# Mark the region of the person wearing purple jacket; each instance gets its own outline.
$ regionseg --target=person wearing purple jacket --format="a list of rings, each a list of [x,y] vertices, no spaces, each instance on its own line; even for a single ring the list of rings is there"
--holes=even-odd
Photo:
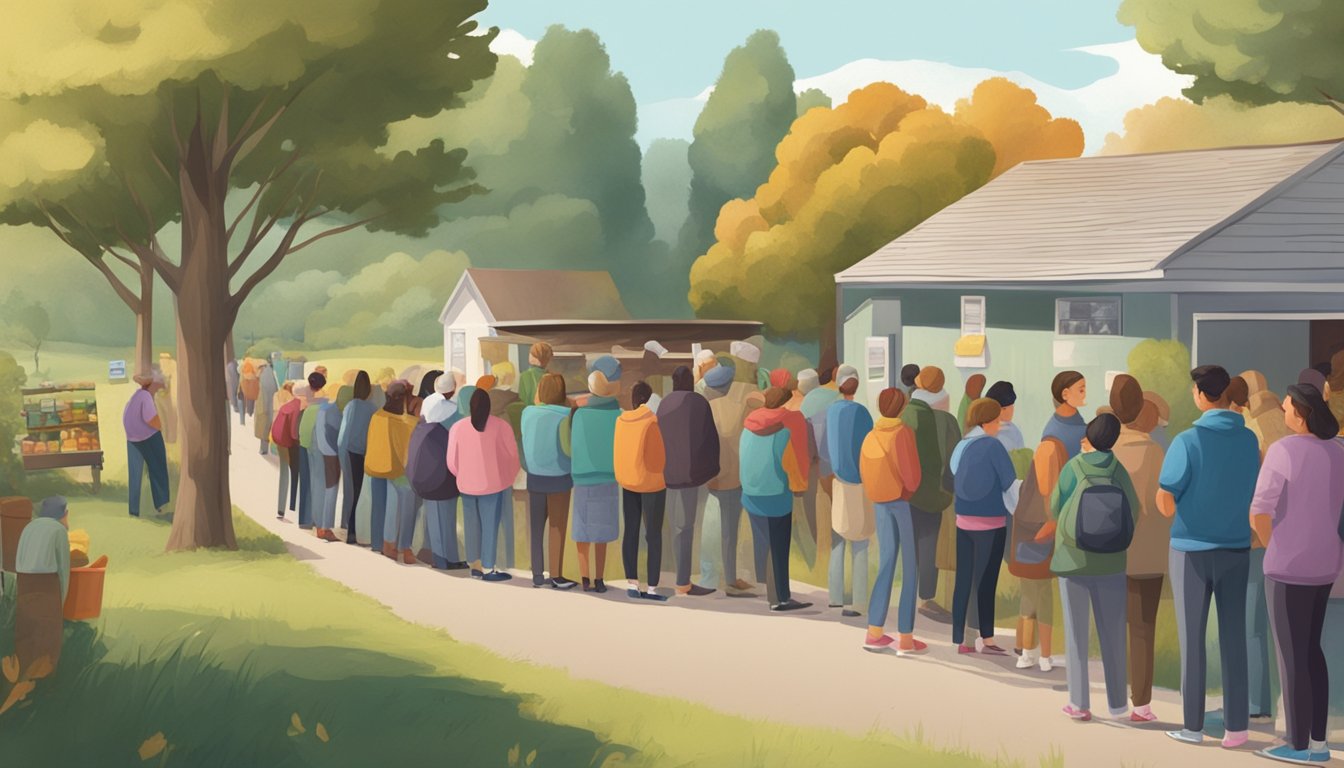
[[[658,408],[657,415],[666,455],[665,474],[667,489],[667,510],[670,521],[676,570],[676,590],[679,595],[703,596],[716,591],[691,582],[696,522],[702,511],[706,496],[706,485],[719,475],[719,435],[709,403],[704,396],[694,391],[694,376],[689,367],[679,365],[672,374],[673,391],[663,398]]]
[[[1267,603],[1273,635],[1278,651],[1287,733],[1286,743],[1260,751],[1261,755],[1276,760],[1301,763],[1329,761],[1330,756],[1326,741],[1329,687],[1327,659],[1322,647],[1322,631],[1331,590],[1344,564],[1344,544],[1340,535],[1340,517],[1344,502],[1344,445],[1335,439],[1340,427],[1319,390],[1309,384],[1291,385],[1283,405],[1284,419],[1291,434],[1270,445],[1259,473],[1250,513],[1252,526],[1259,540],[1267,542],[1264,564]]]

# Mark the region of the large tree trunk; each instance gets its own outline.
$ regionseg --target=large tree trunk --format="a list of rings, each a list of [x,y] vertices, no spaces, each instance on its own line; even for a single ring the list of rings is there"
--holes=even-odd
[[[213,547],[236,549],[229,488],[229,428],[222,354],[230,329],[228,258],[223,196],[204,195],[205,201],[183,194],[182,265],[177,291],[179,348],[179,411],[181,419],[181,472],[174,520],[167,550]]]
[[[142,265],[140,272],[140,305],[136,315],[136,324],[135,373],[148,373],[154,365],[153,351],[153,291],[155,276],[154,270],[148,265]]]

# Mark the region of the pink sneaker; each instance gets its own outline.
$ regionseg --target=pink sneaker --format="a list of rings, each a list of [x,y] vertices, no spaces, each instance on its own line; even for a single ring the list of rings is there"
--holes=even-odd
[[[1136,707],[1130,714],[1130,722],[1143,723],[1156,721],[1157,717],[1148,705],[1145,705],[1140,707]]]
[[[878,653],[888,652],[896,650],[896,640],[889,635],[884,634],[875,640],[870,637],[866,638],[864,645],[864,649],[871,652]]]
[[[973,646],[968,646],[963,644],[958,646],[958,654],[973,654],[977,653]]]
[[[909,647],[906,647],[904,643],[898,644],[897,653],[898,656],[905,656],[918,655],[924,653],[927,649],[927,644],[911,637]]]
[[[1245,745],[1249,740],[1249,731],[1227,731],[1222,741],[1223,748],[1228,749],[1234,749]]]
[[[1062,707],[1062,712],[1072,719],[1081,722],[1086,722],[1091,720],[1092,716],[1090,711],[1078,709],[1071,704]]]

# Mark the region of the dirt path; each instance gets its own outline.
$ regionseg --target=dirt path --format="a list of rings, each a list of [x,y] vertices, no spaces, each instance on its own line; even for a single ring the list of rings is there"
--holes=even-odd
[[[563,668],[576,677],[692,701],[742,716],[839,729],[860,735],[877,728],[900,735],[918,735],[927,743],[1011,758],[1032,765],[1052,751],[1070,765],[1183,766],[1263,764],[1249,753],[1271,742],[1269,730],[1253,734],[1251,746],[1232,753],[1208,739],[1201,748],[1176,744],[1162,734],[1181,713],[1178,694],[1165,690],[1155,691],[1154,711],[1168,722],[1141,727],[1101,719],[1085,725],[1068,721],[1059,711],[1066,702],[1064,672],[1017,671],[1011,659],[956,655],[947,626],[920,620],[916,633],[930,643],[930,653],[920,658],[877,656],[862,650],[862,620],[840,620],[839,611],[822,608],[781,615],[768,612],[762,600],[719,597],[674,599],[665,605],[629,601],[620,588],[601,596],[532,588],[525,573],[505,584],[490,584],[420,566],[400,566],[363,548],[321,542],[294,524],[275,519],[276,470],[272,461],[259,455],[250,429],[234,431],[232,490],[234,504],[287,543],[291,552],[321,574],[369,595],[406,620],[443,629],[462,641],[476,643],[506,657]],[[813,586],[795,584],[795,595],[824,607],[827,595]],[[1093,712],[1106,712],[1104,690],[1093,685]],[[1092,681],[1101,681],[1100,670],[1093,668]]]

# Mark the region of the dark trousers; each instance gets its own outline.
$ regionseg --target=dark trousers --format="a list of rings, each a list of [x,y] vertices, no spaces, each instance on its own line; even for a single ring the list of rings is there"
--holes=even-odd
[[[978,584],[975,596],[979,613],[979,633],[982,638],[989,639],[994,636],[996,591],[1006,538],[1006,528],[981,531],[969,531],[958,528],[956,532],[957,568],[955,574],[953,605],[953,641],[960,645],[964,642],[967,610],[972,596],[972,582]]]
[[[643,522],[647,554],[648,587],[652,588],[658,586],[661,567],[663,541],[662,536],[667,494],[665,490],[651,493],[639,493],[622,489],[622,500],[624,527],[621,551],[626,580],[638,581],[638,556],[641,521]]]
[[[541,578],[545,570],[546,532],[549,528],[550,571],[552,580],[563,578],[563,557],[572,490],[549,492],[528,491],[528,497],[531,567],[534,578]]]
[[[768,586],[773,592],[768,598],[772,604],[784,603],[791,599],[789,568],[791,542],[792,538],[792,515],[762,517],[768,525],[769,556],[771,573],[774,582]]]
[[[302,477],[306,477],[306,461],[300,461],[300,449],[297,445],[292,447],[284,448],[285,458],[289,467],[289,511],[295,511]]]
[[[1127,577],[1127,612],[1129,673],[1132,704],[1136,707],[1151,704],[1155,657],[1155,630],[1164,577],[1158,575],[1145,577]]]
[[[911,512],[915,541],[915,556],[918,578],[918,598],[923,601],[932,600],[936,597],[938,577],[937,560],[937,542],[942,519],[942,513],[931,513],[912,507]]]
[[[1329,697],[1329,679],[1327,661],[1321,643],[1327,606],[1332,585],[1295,585],[1279,582],[1266,577],[1266,594],[1273,635],[1279,651],[1279,666],[1282,685],[1288,741],[1294,749],[1303,750],[1308,748],[1310,738],[1321,742],[1326,739]]]
[[[347,460],[346,491],[342,515],[342,527],[347,530],[347,540],[352,542],[356,541],[356,509],[361,494],[365,476],[364,469],[365,455],[348,451],[345,455]]]
[[[1184,727],[1191,731],[1204,731],[1208,657],[1206,639],[1211,602],[1216,604],[1224,700],[1224,719],[1227,730],[1236,732],[1248,730],[1249,720],[1248,661],[1245,612],[1249,567],[1249,550],[1213,550],[1186,552],[1172,549],[1170,553],[1169,567],[1181,648],[1181,685]]]
[[[155,511],[159,510],[169,502],[169,480],[164,439],[161,432],[156,432],[141,442],[128,441],[128,495],[129,511],[132,516],[139,516],[142,480],[142,474],[148,474],[152,500]]]

